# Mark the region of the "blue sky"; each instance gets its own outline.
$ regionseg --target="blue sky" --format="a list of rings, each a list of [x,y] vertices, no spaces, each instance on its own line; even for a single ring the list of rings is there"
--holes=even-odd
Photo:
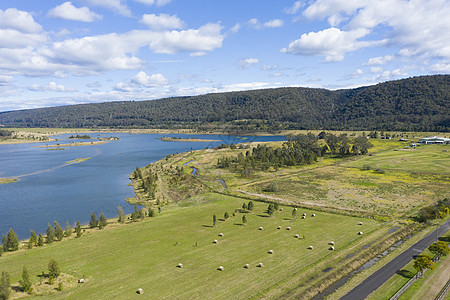
[[[314,87],[330,89],[349,88],[413,76],[450,73],[450,1],[440,0],[321,0],[299,1],[277,0],[105,0],[53,1],[5,0],[0,2],[0,112],[4,111],[61,105],[126,100],[143,100],[185,95],[292,86]]]

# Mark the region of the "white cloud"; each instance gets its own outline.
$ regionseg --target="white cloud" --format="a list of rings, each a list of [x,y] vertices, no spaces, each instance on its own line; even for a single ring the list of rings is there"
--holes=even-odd
[[[287,8],[284,9],[284,11],[288,14],[296,14],[300,8],[304,6],[304,4],[300,1],[296,1],[291,7]]]
[[[140,86],[149,87],[163,86],[168,84],[169,81],[161,74],[160,73],[156,74],[148,75],[145,72],[141,71],[133,77],[130,82],[136,84]]]
[[[371,67],[370,70],[371,73],[379,73],[383,71],[383,68],[379,67]]]
[[[48,13],[47,16],[55,18],[59,18],[68,20],[72,20],[86,22],[91,22],[102,19],[102,16],[97,14],[93,12],[87,7],[82,7],[78,8],[73,6],[71,2],[64,2],[64,3],[51,9]]]
[[[431,65],[430,70],[434,73],[438,73],[442,74],[446,73],[450,73],[450,63],[437,63],[439,64],[435,64]]]
[[[8,75],[0,75],[0,86],[4,86],[11,83],[13,81],[13,77]]]
[[[299,40],[291,42],[288,48],[283,48],[280,52],[298,55],[317,56],[325,56],[325,60],[328,62],[343,61],[345,53],[365,47],[383,44],[386,41],[358,41],[358,39],[366,36],[369,32],[368,30],[364,29],[349,31],[342,31],[337,28],[330,28],[322,31],[302,34]]]
[[[77,90],[70,88],[68,88],[62,85],[59,85],[54,82],[50,82],[46,85],[42,85],[34,84],[28,87],[29,90],[32,91],[44,91],[63,92],[74,92]]]
[[[242,59],[237,62],[237,65],[240,70],[245,69],[250,67],[255,64],[259,62],[259,60],[255,58],[245,58],[247,59]]]
[[[155,5],[159,7],[159,6],[163,6],[171,2],[171,0],[134,0],[137,2],[148,5]]]
[[[16,30],[22,33],[38,33],[42,31],[42,26],[34,21],[33,16],[29,13],[24,11],[20,11],[15,8],[10,8],[3,11],[0,8],[0,28],[5,29],[11,29]]]
[[[47,40],[47,35],[44,33],[27,33],[21,32],[17,30],[11,29],[0,29],[0,48],[21,48],[29,46],[37,46],[43,43]]]
[[[282,20],[278,19],[274,19],[269,21],[268,21],[263,24],[263,27],[272,28],[282,27],[284,23]]]
[[[144,14],[141,19],[140,22],[148,27],[153,30],[159,31],[161,30],[180,29],[184,27],[182,20],[181,20],[175,15],[162,14],[158,15],[152,14]]]
[[[248,21],[248,24],[252,27],[256,29],[269,28],[274,28],[281,27],[285,24],[284,23],[281,19],[276,19],[270,20],[262,24],[260,22],[257,18],[253,18]]]
[[[84,0],[85,3],[86,1],[89,5],[103,7],[114,11],[124,16],[131,16],[131,12],[128,7],[124,4],[123,4],[121,0]]]
[[[195,53],[209,51],[222,47],[222,42],[225,37],[221,34],[222,26],[218,24],[209,23],[197,29],[191,29],[179,31],[149,33],[149,46],[155,53],[172,54],[179,52],[193,52]]]
[[[240,30],[241,26],[239,23],[237,23],[230,29],[232,33],[236,33]]]
[[[116,91],[129,93],[132,92],[137,92],[141,90],[141,89],[135,86],[131,86],[131,85],[127,83],[119,82],[114,86],[114,90]]]
[[[364,63],[364,65],[383,65],[392,60],[394,57],[390,55],[387,55],[383,57],[374,57],[369,59],[367,63]]]
[[[303,16],[311,20],[321,20],[326,19],[332,27],[321,31],[322,32],[339,26],[343,32],[352,32],[366,30],[366,39],[376,35],[379,40],[379,33],[385,36],[379,41],[379,45],[394,45],[400,48],[397,55],[409,58],[419,57],[449,60],[450,56],[450,23],[448,19],[450,12],[450,6],[447,1],[443,0],[430,1],[426,0],[414,0],[410,1],[398,0],[383,0],[371,1],[349,0],[315,0],[302,12]],[[345,53],[355,51],[356,49],[373,46],[373,42],[353,47],[343,48],[337,57],[343,58]],[[303,44],[301,52],[307,52],[308,44]],[[317,46],[313,44],[310,53]],[[373,63],[377,63],[373,61],[365,64]]]
[[[278,65],[274,64],[276,65],[263,65],[262,68],[265,72],[266,71],[274,70],[278,69]]]
[[[97,88],[102,87],[102,84],[100,82],[96,81],[94,82],[93,82],[86,84],[87,87],[92,88]]]

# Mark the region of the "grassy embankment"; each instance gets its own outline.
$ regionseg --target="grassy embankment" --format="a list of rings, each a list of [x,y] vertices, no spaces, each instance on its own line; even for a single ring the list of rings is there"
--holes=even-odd
[[[0,178],[0,184],[5,184],[15,182],[17,181],[17,179],[7,178]]]

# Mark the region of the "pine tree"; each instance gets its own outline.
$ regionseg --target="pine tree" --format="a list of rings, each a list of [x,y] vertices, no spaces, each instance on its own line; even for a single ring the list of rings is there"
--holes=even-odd
[[[216,215],[213,215],[213,226],[216,226],[217,219]]]
[[[279,204],[280,203],[276,202],[274,204],[274,210],[277,211],[279,210]]]
[[[125,213],[122,207],[120,206],[118,206],[118,222],[123,223],[125,222]]]
[[[143,208],[141,208],[139,212],[139,219],[145,219],[145,209]]]
[[[47,233],[47,241],[48,243],[52,243],[54,241],[55,237],[55,233],[54,229],[49,223],[48,226],[46,233]]]
[[[242,222],[244,225],[248,222],[247,221],[246,215],[243,215],[242,218]]]
[[[48,265],[49,275],[50,276],[54,277],[52,278],[56,278],[60,275],[60,271],[59,264],[54,259],[51,259]]]
[[[252,211],[254,207],[254,205],[252,201],[249,201],[248,205],[247,206],[248,210]]]
[[[294,208],[292,212],[292,220],[295,220],[297,213],[297,208]]]
[[[68,221],[66,221],[66,225],[65,229],[64,234],[66,237],[70,237],[72,235],[73,231]]]
[[[94,212],[91,215],[90,221],[89,224],[90,228],[94,228],[98,226],[98,220]]]
[[[28,244],[28,248],[31,249],[32,249],[34,245],[35,247],[37,244],[37,236],[34,230],[31,230],[30,234],[30,238]]]
[[[63,239],[64,233],[63,229],[61,227],[57,221],[54,221],[55,237],[58,241],[61,241]]]
[[[81,225],[79,221],[78,220],[75,228],[76,237],[79,238],[82,236],[82,232]]]
[[[224,214],[224,218],[225,220],[229,218],[229,216],[228,212],[225,212]]]
[[[41,247],[42,246],[44,245],[44,236],[43,238],[42,234],[39,234],[37,242],[37,246]]]
[[[14,232],[11,227],[10,229],[7,236],[7,247],[10,251],[14,251],[18,250],[19,246],[19,241],[17,236],[15,232]]]
[[[131,217],[132,221],[136,221],[138,219],[139,215],[139,210],[136,203],[135,205],[134,203],[134,211],[131,215]]]
[[[268,207],[267,212],[269,215],[270,216],[272,216],[274,212],[275,208],[274,210],[274,204],[270,203]]]
[[[150,217],[154,217],[155,215],[155,211],[151,208],[149,208],[148,213],[149,218]]]
[[[25,265],[23,268],[22,274],[22,278],[19,282],[20,287],[24,292],[31,293],[32,289],[32,285],[30,277],[27,269]]]
[[[247,204],[244,202],[242,206],[242,208],[245,212],[247,209]]]
[[[10,295],[10,281],[9,274],[6,272],[2,271],[2,272],[0,280],[0,299],[8,299]]]
[[[99,219],[98,225],[99,229],[102,229],[107,226],[107,219],[104,214],[103,212],[102,212]]]
[[[3,245],[2,247],[4,252],[7,252],[8,250],[8,240],[6,235],[3,235],[2,243]]]

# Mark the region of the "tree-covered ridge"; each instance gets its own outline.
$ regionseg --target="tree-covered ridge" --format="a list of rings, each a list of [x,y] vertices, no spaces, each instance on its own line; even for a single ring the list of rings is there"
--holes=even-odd
[[[113,102],[55,107],[0,113],[0,125],[11,127],[105,127],[168,128],[225,129],[248,131],[275,131],[285,129],[388,130],[447,131],[450,127],[449,108],[449,75],[435,75],[418,77],[382,83],[372,86],[353,89],[333,91],[310,88],[282,88],[200,95],[189,97],[178,97],[147,101]]]

